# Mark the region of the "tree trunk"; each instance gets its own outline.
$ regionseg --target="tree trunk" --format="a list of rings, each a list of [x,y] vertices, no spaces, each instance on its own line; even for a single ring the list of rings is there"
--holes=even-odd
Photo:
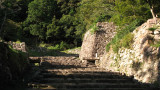
[[[156,17],[155,13],[154,12],[154,8],[155,7],[151,6],[150,10],[152,14],[153,19],[157,18]]]

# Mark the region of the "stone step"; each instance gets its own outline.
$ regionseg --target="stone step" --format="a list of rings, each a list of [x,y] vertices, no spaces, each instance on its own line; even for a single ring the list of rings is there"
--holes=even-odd
[[[68,89],[64,88],[65,89],[61,88],[60,90],[154,90],[154,89],[140,88],[85,88],[81,89],[77,88],[75,88],[77,89],[73,88]],[[26,89],[29,90],[59,90],[59,89],[52,88],[50,89],[36,89],[30,88],[32,89]]]
[[[123,75],[121,74],[116,72],[112,72],[100,71],[96,70],[98,71],[85,70],[80,70],[82,71],[78,70],[54,70],[50,71],[44,70],[40,72],[43,73],[63,73],[64,72],[73,73],[84,74],[82,73],[89,74],[110,74],[119,75]]]
[[[51,67],[47,69],[46,70],[44,66],[44,71],[93,71],[97,72],[95,71],[100,72],[110,72],[108,71],[107,71],[104,69],[99,68],[95,67],[83,67],[71,66],[73,67],[68,66],[66,67],[65,65],[65,69],[63,66],[61,66],[58,68],[57,68],[53,66]]]
[[[55,58],[46,59],[48,58],[44,59],[43,60],[39,68],[40,68],[40,73],[38,73],[38,75],[32,79],[28,85],[28,89],[26,90],[159,90],[157,89],[153,89],[149,88],[149,85],[140,84],[139,82],[135,81],[134,81],[133,77],[128,77],[117,72],[111,72],[101,68],[97,68],[94,63],[90,62],[83,64],[74,57],[73,58],[67,57],[53,57]]]
[[[61,84],[57,83],[50,83],[46,84],[31,84],[30,87],[42,88],[46,88],[50,87],[59,88],[57,89],[66,88],[68,89],[73,88],[78,89],[83,88],[81,89],[89,88],[93,88],[91,89],[98,88],[104,88],[108,89],[109,88],[114,88],[112,89],[117,88],[144,88],[146,87],[141,85],[135,84],[131,84],[127,83],[129,84],[119,83],[118,84],[112,83],[83,83],[79,84],[71,83],[59,83]]]
[[[60,75],[53,73],[40,73],[41,76],[43,76],[43,78],[92,78],[93,79],[98,78],[102,79],[101,78],[107,79],[105,78],[116,79],[120,78],[127,79],[132,79],[130,80],[134,79],[131,77],[127,77],[123,76],[125,77],[121,76],[112,74],[105,74],[107,75],[103,74],[69,74],[67,75],[63,74],[65,75],[60,74]]]
[[[100,60],[100,57],[83,57],[83,60],[91,61]]]
[[[33,80],[33,82],[37,82],[45,84],[46,83],[94,83],[92,82],[97,83],[122,83],[120,82],[127,83],[134,83],[134,81],[126,79],[97,79],[99,78],[95,79],[87,79],[87,78],[85,79],[81,78],[83,79],[79,78],[75,78],[73,79],[69,78],[65,79],[61,78],[57,78],[53,79],[54,78],[46,78],[48,79],[41,78],[43,79],[39,79]]]

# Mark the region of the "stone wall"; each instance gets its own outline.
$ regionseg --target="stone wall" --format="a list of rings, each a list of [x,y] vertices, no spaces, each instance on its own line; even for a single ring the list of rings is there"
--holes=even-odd
[[[154,82],[158,80],[159,82],[159,75],[160,71],[159,67],[160,55],[160,49],[159,47],[155,47],[153,46],[155,43],[160,41],[160,29],[158,28],[153,32],[148,30],[148,27],[152,27],[150,26],[152,25],[148,26],[149,24],[148,22],[135,29],[133,33],[134,35],[134,37],[132,47],[131,49],[121,48],[119,49],[118,53],[114,53],[111,47],[109,51],[110,52],[105,53],[101,59],[100,60],[98,66],[99,64],[99,67],[105,68],[108,70],[120,72],[120,73],[125,74],[128,76],[134,76],[134,78],[142,82],[149,83],[150,83]]]
[[[110,42],[113,37],[114,37],[116,28],[114,24],[113,23],[103,22],[99,22],[98,24],[97,22],[97,27],[99,28],[93,35],[91,32],[92,29],[88,30],[84,36],[82,45],[80,55],[80,57],[81,61],[83,57],[90,57],[88,58],[96,57],[96,52],[98,57],[104,56],[103,55],[105,52],[105,47],[108,42]]]
[[[27,52],[27,48],[25,42],[18,43],[10,41],[10,42],[7,43],[10,44],[13,48],[14,49],[24,52]]]
[[[0,86],[1,90],[5,90],[7,89],[3,87],[14,86],[16,85],[14,84],[22,80],[24,78],[22,78],[24,74],[28,67],[28,56],[27,54],[23,54],[20,52],[15,52],[11,49],[9,47],[7,42],[7,44],[3,42],[0,42]]]

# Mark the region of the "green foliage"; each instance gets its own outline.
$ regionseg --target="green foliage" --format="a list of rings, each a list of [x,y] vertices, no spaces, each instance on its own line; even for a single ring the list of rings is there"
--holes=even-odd
[[[156,44],[151,44],[151,46],[159,48],[157,47],[160,47],[160,41],[158,42],[154,43]]]
[[[158,0],[140,0],[143,2],[147,3],[150,7],[153,18],[157,17],[155,16],[158,15],[159,17],[160,13],[159,11],[160,9],[160,1]]]
[[[96,25],[96,23],[92,25],[91,28],[91,32],[90,30],[91,34],[94,34],[98,29],[98,27]]]
[[[34,48],[35,49],[29,49],[29,55],[32,56],[56,56],[59,54],[57,53],[61,53],[59,52],[67,49],[72,48],[74,47],[70,47],[72,46],[62,41],[61,43],[53,45],[44,43],[39,44],[39,46]]]
[[[132,41],[133,36],[131,36],[133,35],[129,33],[132,32],[135,28],[141,24],[141,20],[137,20],[133,21],[132,23],[129,23],[131,24],[127,26],[118,30],[115,36],[110,43],[106,45],[106,51],[108,51],[111,45],[112,47],[114,52],[116,52],[120,49],[119,48],[123,46],[124,47],[130,47],[130,43],[128,42]],[[130,36],[129,37],[129,38],[126,37]]]
[[[82,21],[86,23],[86,29],[89,29],[92,24],[99,21],[107,21],[111,16],[113,13],[112,8],[113,10],[113,5],[108,3],[106,0],[83,0],[79,3],[80,5],[77,9],[76,17],[78,18],[82,18],[84,20]]]
[[[28,30],[28,31],[31,35],[39,37],[37,38],[40,39],[44,40],[46,36],[45,33],[47,29],[47,26],[50,25],[48,24],[52,22],[52,19],[55,14],[56,7],[57,5],[56,6],[56,1],[54,0],[36,0],[32,1],[30,4],[29,2],[28,9],[28,16],[25,22],[23,23],[26,31]]]
[[[106,51],[108,52],[110,49],[111,43],[109,42],[106,46]]]
[[[148,28],[148,30],[153,31],[154,31],[160,27],[157,25],[153,25],[152,27]]]
[[[118,53],[119,48],[121,47],[119,43],[114,43],[116,44],[112,45],[112,48],[115,53]]]
[[[47,47],[47,49],[52,50],[65,50],[69,48],[69,45],[66,43],[62,41],[60,44],[56,44],[55,46],[51,46]]]
[[[126,35],[122,38],[121,42],[121,46],[127,48],[131,48],[131,46],[133,42],[134,35],[130,33]]]
[[[18,40],[17,39],[16,43],[19,44],[22,42]]]
[[[147,30],[154,31],[158,28],[152,27]]]
[[[91,28],[92,27],[93,28],[91,32],[94,33],[97,29],[98,28],[94,25],[98,22],[103,22],[110,21],[115,23],[122,29],[131,24],[135,19],[139,19],[143,21],[143,22],[149,18],[151,17],[150,8],[150,4],[148,4],[148,1],[152,1],[150,2],[154,4],[156,15],[160,9],[158,9],[158,7],[159,1],[151,0],[3,0],[5,1],[2,5],[5,7],[0,9],[0,23],[2,24],[5,14],[6,12],[7,14],[7,19],[11,19],[14,23],[14,25],[18,22],[23,22],[23,24],[22,25],[18,23],[21,26],[19,26],[13,30],[13,28],[7,29],[6,30],[7,26],[8,25],[4,26],[3,34],[0,36],[4,35],[6,41],[7,40],[14,40],[14,41],[18,40],[27,42],[28,45],[32,44],[36,45],[42,42],[47,43],[51,43],[55,45],[58,44],[59,46],[62,41],[64,41],[63,42],[73,46],[80,46],[85,32]],[[120,39],[125,35],[128,34],[122,30],[118,30],[119,35],[115,36],[117,37],[116,41],[115,39],[111,42],[115,42]],[[131,28],[133,27],[128,27]]]
[[[122,26],[127,24],[131,24],[129,23],[136,19],[141,19],[145,21],[146,20],[149,18],[151,18],[151,14],[150,12],[149,5],[140,0],[115,0],[115,8],[114,6],[115,13],[111,19],[109,20],[115,22],[117,25]]]
[[[10,40],[15,41],[19,38],[21,38],[21,36],[20,32],[21,34],[20,29],[20,25],[22,24],[18,23],[17,23],[11,20],[6,20],[5,24],[4,25],[3,31],[1,35],[4,40],[9,41]]]

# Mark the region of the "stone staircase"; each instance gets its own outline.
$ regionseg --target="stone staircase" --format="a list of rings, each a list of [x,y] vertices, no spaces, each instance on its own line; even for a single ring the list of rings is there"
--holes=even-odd
[[[27,90],[154,90],[148,86],[150,85],[148,85],[139,83],[131,77],[127,77],[116,72],[111,72],[101,68],[97,68],[93,63],[87,63],[89,64],[83,63],[82,63],[78,58],[69,56],[71,57],[64,56],[66,57],[43,57],[42,59],[41,66],[39,66],[39,71],[32,79],[28,84],[28,86]]]

